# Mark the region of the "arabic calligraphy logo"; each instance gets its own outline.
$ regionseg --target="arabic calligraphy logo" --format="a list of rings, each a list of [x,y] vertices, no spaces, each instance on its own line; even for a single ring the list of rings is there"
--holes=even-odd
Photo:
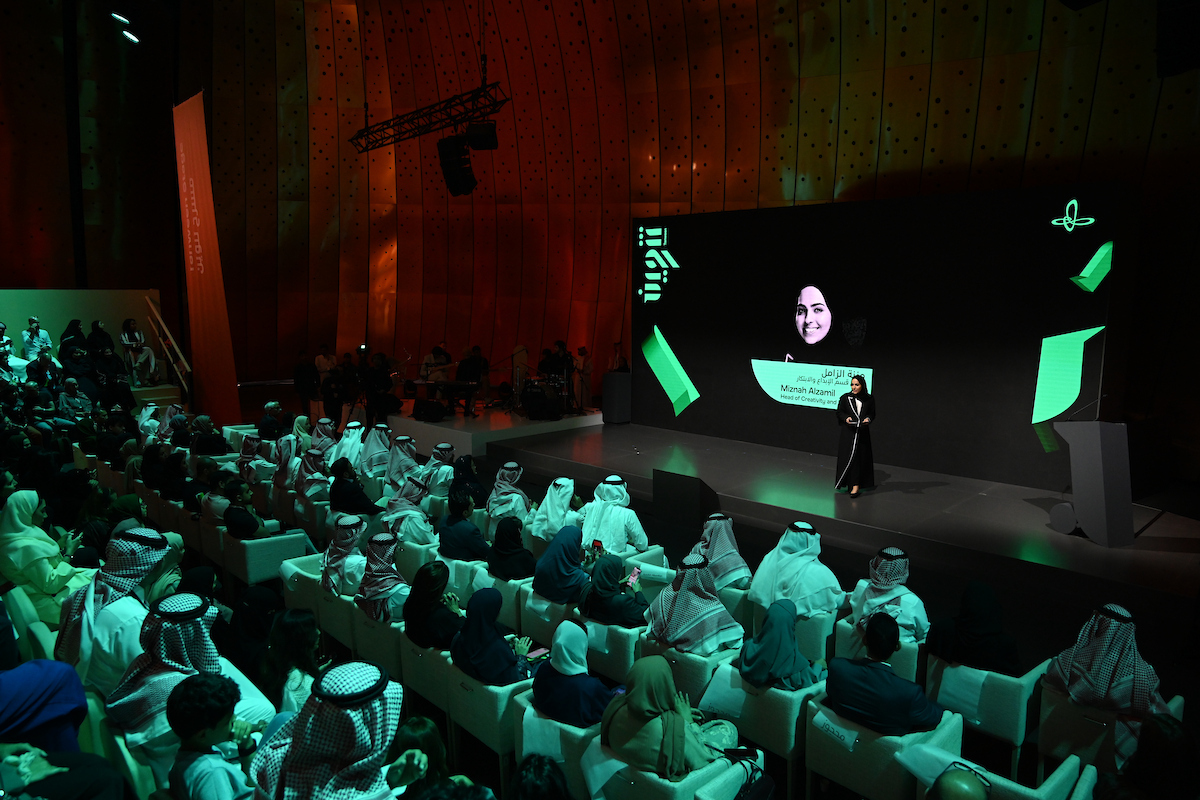
[[[661,298],[664,286],[669,281],[669,269],[678,269],[679,265],[666,249],[668,241],[668,228],[639,228],[639,246],[648,248],[644,256],[645,269],[643,287],[638,290],[638,295],[642,296],[644,303],[656,302]]]
[[[1081,217],[1077,216],[1078,208],[1078,203],[1076,199],[1072,199],[1067,203],[1063,217],[1058,218],[1051,220],[1051,224],[1055,226],[1061,226],[1069,233],[1077,226],[1087,226],[1093,224],[1096,220],[1092,217]]]

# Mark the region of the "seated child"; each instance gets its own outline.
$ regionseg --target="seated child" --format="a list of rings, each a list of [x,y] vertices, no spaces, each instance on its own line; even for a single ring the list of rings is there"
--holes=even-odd
[[[170,790],[177,800],[252,800],[255,790],[248,785],[247,770],[254,746],[251,736],[255,726],[234,718],[234,708],[240,697],[240,690],[234,681],[220,674],[200,673],[186,678],[173,689],[168,698],[166,714],[170,727],[180,740],[181,745],[170,773]],[[230,761],[216,748],[231,741],[235,746],[241,759]]]

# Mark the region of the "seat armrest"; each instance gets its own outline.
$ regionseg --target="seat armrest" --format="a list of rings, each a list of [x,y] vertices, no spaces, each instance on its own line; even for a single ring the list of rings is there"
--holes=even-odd
[[[742,762],[728,764],[726,769],[714,778],[706,782],[704,786],[695,792],[695,800],[733,800],[746,782],[751,771],[749,767]],[[763,752],[759,749],[754,763],[761,768],[764,760]]]

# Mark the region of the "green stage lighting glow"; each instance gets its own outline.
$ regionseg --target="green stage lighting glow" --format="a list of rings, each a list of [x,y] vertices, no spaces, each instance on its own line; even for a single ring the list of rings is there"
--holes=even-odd
[[[699,398],[698,391],[663,336],[658,326],[654,326],[652,334],[643,342],[642,351],[648,364],[671,401],[676,416]]]
[[[1079,395],[1082,378],[1084,343],[1106,327],[1100,326],[1079,331],[1043,338],[1035,392],[1033,413],[1031,422],[1035,424],[1051,419],[1069,408]]]
[[[1051,225],[1063,227],[1069,234],[1076,226],[1081,227],[1091,225],[1097,221],[1092,217],[1081,217],[1077,216],[1078,210],[1078,203],[1076,199],[1072,199],[1067,203],[1063,217],[1057,218],[1051,221]]]
[[[1086,292],[1094,292],[1099,285],[1111,270],[1112,258],[1114,243],[1110,241],[1104,244],[1099,248],[1079,275],[1069,279]]]

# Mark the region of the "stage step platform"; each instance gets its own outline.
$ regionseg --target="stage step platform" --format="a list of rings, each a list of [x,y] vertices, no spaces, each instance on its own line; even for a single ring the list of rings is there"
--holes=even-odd
[[[559,420],[530,420],[523,416],[500,409],[479,409],[477,418],[464,417],[460,412],[437,423],[423,422],[412,418],[413,400],[405,400],[401,413],[388,416],[387,421],[393,436],[408,435],[416,441],[418,453],[427,457],[436,445],[444,442],[453,445],[457,455],[485,456],[489,445],[515,438],[592,428],[603,425],[602,414],[596,409],[581,415],[568,415]]]
[[[181,403],[181,391],[179,387],[168,383],[162,383],[156,386],[150,386],[144,385],[138,388],[131,388],[139,409],[148,402],[153,402],[164,408],[173,403]]]

